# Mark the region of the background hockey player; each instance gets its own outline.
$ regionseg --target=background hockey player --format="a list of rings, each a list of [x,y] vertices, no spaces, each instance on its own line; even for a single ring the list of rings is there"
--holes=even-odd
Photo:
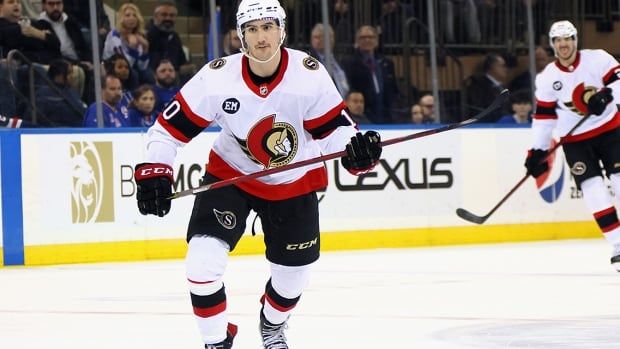
[[[604,173],[609,178],[616,196],[620,197],[620,114],[617,106],[613,101],[618,92],[618,81],[620,77],[620,64],[604,50],[578,50],[577,29],[568,21],[559,21],[552,25],[549,32],[549,38],[557,59],[548,65],[536,78],[536,108],[532,127],[534,135],[533,147],[528,153],[525,165],[534,178],[543,175],[548,169],[548,162],[540,162],[547,154],[554,129],[562,136],[566,135],[584,116],[592,114],[574,133],[564,138],[563,148],[569,167],[578,187],[582,190],[585,201],[608,242],[613,246],[611,263],[620,272],[620,225],[612,197],[603,178]]]
[[[169,212],[173,166],[177,149],[199,135],[203,129],[215,122],[222,128],[210,152],[204,182],[208,183],[312,158],[346,149],[348,155],[341,159],[343,166],[352,173],[361,174],[371,170],[378,162],[381,152],[379,133],[369,131],[362,135],[348,116],[341,98],[326,70],[319,62],[302,52],[282,47],[285,36],[285,13],[277,0],[245,0],[240,3],[237,14],[237,30],[243,46],[241,53],[207,63],[180,91],[148,131],[146,162],[136,166],[135,178],[138,185],[137,197],[140,213],[163,216]],[[233,250],[244,232],[246,219],[251,209],[261,217],[267,258],[271,267],[271,278],[267,280],[259,317],[262,340],[265,348],[288,348],[283,332],[285,324],[308,282],[311,264],[319,258],[319,232],[317,190],[327,186],[326,170],[323,164],[316,164],[197,194],[187,233],[189,246],[186,258],[187,275],[194,313],[206,348],[231,348],[237,328],[227,321],[225,288],[222,280],[229,252]]]

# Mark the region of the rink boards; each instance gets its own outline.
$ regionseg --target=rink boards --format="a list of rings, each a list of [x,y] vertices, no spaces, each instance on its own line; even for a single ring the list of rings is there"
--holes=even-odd
[[[528,128],[494,128],[474,127],[435,135],[385,147],[380,165],[372,172],[362,177],[351,176],[335,161],[327,162],[330,184],[326,191],[320,194],[322,250],[337,250],[572,238],[599,237],[599,232],[582,202],[560,151],[554,162],[550,175],[539,184],[530,178],[484,225],[477,226],[462,220],[454,213],[460,206],[477,214],[485,214],[524,174],[523,161],[531,136]],[[2,265],[29,265],[183,257],[185,250],[185,232],[193,201],[191,197],[174,200],[170,214],[163,218],[141,216],[136,209],[132,166],[143,161],[145,134],[139,129],[118,131],[66,130],[8,130],[1,132],[1,178],[2,240],[0,244]],[[179,152],[175,166],[175,191],[197,186],[217,130],[207,130]],[[254,254],[264,252],[259,219],[256,223],[257,237],[249,234],[254,218],[254,213],[248,218],[247,231],[234,254]],[[379,129],[384,140],[417,132],[422,129],[392,127]]]

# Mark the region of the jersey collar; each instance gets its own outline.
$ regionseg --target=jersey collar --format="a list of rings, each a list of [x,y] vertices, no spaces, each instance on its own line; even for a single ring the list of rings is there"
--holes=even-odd
[[[287,50],[283,48],[281,51],[281,60],[282,60],[275,77],[270,83],[266,83],[258,85],[255,84],[252,80],[249,73],[249,59],[243,55],[242,59],[242,77],[248,88],[252,91],[258,96],[262,98],[266,98],[279,84],[282,80],[288,65],[288,60],[289,58]]]
[[[567,67],[563,66],[559,61],[557,58],[555,62],[556,65],[561,71],[570,73],[576,70],[580,62],[580,53],[578,50],[576,54],[575,60],[571,66]]]

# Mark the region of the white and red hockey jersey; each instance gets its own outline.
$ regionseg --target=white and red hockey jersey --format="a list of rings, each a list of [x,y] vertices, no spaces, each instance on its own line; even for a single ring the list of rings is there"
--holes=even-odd
[[[326,70],[317,60],[300,51],[283,48],[280,66],[274,79],[269,83],[258,86],[250,78],[248,58],[238,54],[215,60],[205,65],[191,80],[187,82],[149,130],[147,145],[147,161],[172,164],[178,147],[184,145],[212,123],[222,128],[209,155],[207,171],[220,179],[226,179],[313,158],[325,153],[342,151],[357,131],[354,123],[346,114],[344,103]],[[327,185],[326,169],[323,164],[319,163],[235,184],[246,192],[265,199],[278,200],[289,198],[323,188]]]
[[[575,63],[569,67],[564,67],[557,60],[547,65],[545,69],[536,76],[536,110],[533,117],[534,149],[548,149],[554,128],[560,137],[564,137],[587,113],[587,102],[591,95],[595,93],[601,88],[607,86],[613,89],[614,100],[600,116],[593,115],[569,136],[564,138],[564,142],[573,142],[591,138],[620,126],[620,115],[616,104],[620,95],[617,87],[612,84],[620,79],[620,67],[619,62],[604,50],[581,50],[577,52]]]

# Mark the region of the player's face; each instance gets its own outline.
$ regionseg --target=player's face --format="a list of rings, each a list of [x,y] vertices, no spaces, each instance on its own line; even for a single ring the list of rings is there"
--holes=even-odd
[[[244,30],[244,38],[250,55],[260,60],[267,60],[272,56],[279,47],[281,30],[274,20],[256,20],[247,24]]]
[[[553,39],[553,44],[555,52],[559,59],[564,60],[568,60],[575,54],[577,49],[575,40],[571,37],[559,37]]]

